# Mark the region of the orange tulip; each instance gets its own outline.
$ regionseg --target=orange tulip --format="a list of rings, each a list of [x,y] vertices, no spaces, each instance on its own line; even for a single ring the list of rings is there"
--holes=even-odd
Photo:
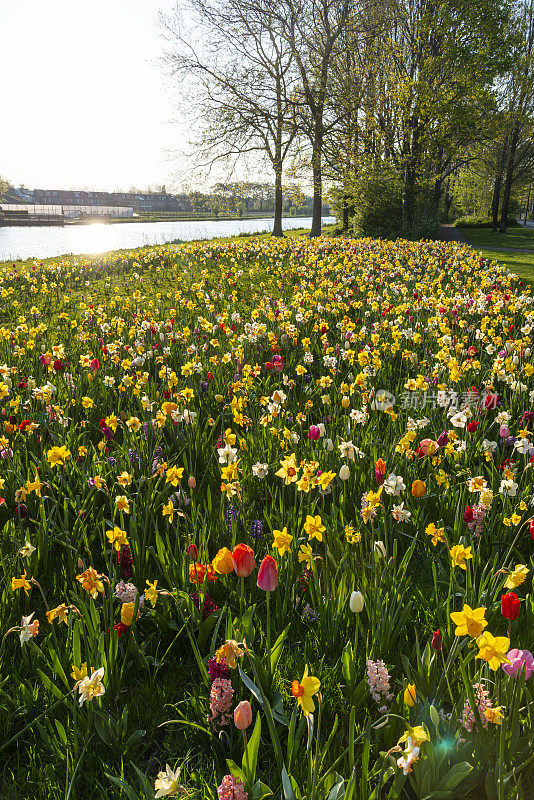
[[[415,480],[412,484],[412,495],[416,498],[420,498],[424,496],[426,492],[426,485],[424,481],[419,480]]]

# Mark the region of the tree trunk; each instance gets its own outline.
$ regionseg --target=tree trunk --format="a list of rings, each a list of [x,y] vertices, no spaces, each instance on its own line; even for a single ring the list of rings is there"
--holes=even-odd
[[[445,190],[444,205],[444,222],[448,224],[450,209],[452,204],[453,198],[450,192],[450,179],[448,178],[446,182]]]
[[[499,227],[498,218],[500,199],[500,195],[502,183],[502,172],[499,167],[495,179],[492,197],[491,213],[492,217],[492,231],[497,232]]]
[[[275,237],[283,237],[282,220],[283,202],[282,179],[282,164],[280,159],[275,165],[275,192],[274,215],[274,223],[272,235]]]
[[[502,165],[504,161],[507,150],[508,142],[508,137],[506,137],[498,154],[492,199],[491,209],[492,225],[492,231],[497,232],[499,228],[498,218],[503,177],[503,169]]]
[[[406,160],[404,172],[404,181],[402,205],[402,231],[410,231],[414,225],[416,198],[416,170],[418,165],[419,153],[419,134],[412,120],[411,125],[413,129],[411,147],[406,154]]]
[[[510,197],[513,180],[513,175],[515,163],[515,157],[519,139],[520,127],[520,123],[517,119],[512,133],[506,166],[506,173],[503,191],[503,196],[501,210],[500,233],[506,233],[507,228]]]
[[[343,195],[343,232],[348,232],[349,226],[349,199],[347,195]]]
[[[434,218],[438,216],[439,208],[439,204],[441,199],[442,191],[442,186],[443,180],[442,176],[438,176],[435,180],[431,200],[431,214]]]
[[[323,132],[322,119],[316,123],[314,134],[312,157],[313,183],[313,202],[312,221],[310,237],[317,237],[321,235],[322,219],[322,162]]]

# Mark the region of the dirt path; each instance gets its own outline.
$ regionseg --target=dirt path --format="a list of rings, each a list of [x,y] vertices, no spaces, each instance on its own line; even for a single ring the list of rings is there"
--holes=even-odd
[[[468,242],[464,235],[454,225],[450,224],[440,226],[440,238],[444,241],[453,242],[453,241],[465,243],[469,243]]]

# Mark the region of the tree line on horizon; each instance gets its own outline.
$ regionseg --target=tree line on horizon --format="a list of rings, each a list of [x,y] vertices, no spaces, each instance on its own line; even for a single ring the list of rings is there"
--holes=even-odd
[[[267,162],[272,170],[275,199],[274,235],[282,235],[283,175],[311,176],[313,188],[312,236],[320,235],[322,199],[327,189],[344,229],[365,233],[418,235],[430,232],[455,206],[461,210],[467,205],[465,185],[485,187],[484,213],[496,228],[505,229],[515,195],[531,180],[534,169],[532,130],[534,94],[532,48],[534,41],[534,0],[375,0],[280,0],[275,4],[262,0],[177,0],[174,12],[161,16],[167,72],[179,82],[182,114],[188,117],[195,137],[190,155],[198,169],[223,164],[230,169]]]
[[[140,194],[144,196],[157,195],[166,195],[177,198],[187,206],[184,210],[190,213],[217,216],[226,214],[242,216],[249,212],[260,213],[274,211],[275,195],[273,184],[267,182],[235,180],[237,181],[219,181],[203,192],[188,185],[183,186],[182,191],[174,194],[168,192],[164,186],[151,186],[144,188],[131,187],[126,194]],[[306,216],[311,214],[313,199],[304,193],[298,183],[286,183],[283,187],[283,213],[292,216]],[[25,202],[15,193],[10,193],[10,189],[26,189],[25,185],[15,188],[10,181],[0,176],[0,203],[16,203]],[[76,191],[97,191],[93,188],[81,188],[77,187]],[[330,211],[329,206],[323,206],[323,212],[327,215]],[[113,193],[103,193],[110,194],[110,201],[114,200]],[[41,202],[34,199],[26,202]],[[66,203],[65,199],[59,202]]]

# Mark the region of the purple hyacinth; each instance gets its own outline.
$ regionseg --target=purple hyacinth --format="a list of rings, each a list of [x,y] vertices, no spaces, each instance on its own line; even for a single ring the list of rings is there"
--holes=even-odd
[[[255,520],[251,524],[250,533],[251,539],[260,539],[263,535],[263,523],[259,520]]]
[[[228,509],[224,512],[225,518],[228,528],[231,533],[232,529],[232,524],[234,520],[239,528],[239,530],[243,530],[243,524],[240,519],[240,510],[231,504]]]
[[[139,461],[139,457],[136,452],[135,448],[129,448],[128,451],[128,456],[131,463],[136,463]]]
[[[230,679],[230,673],[229,669],[226,664],[222,663],[218,664],[215,657],[213,657],[208,659],[208,668],[209,676],[211,683],[218,678],[226,679]]]

